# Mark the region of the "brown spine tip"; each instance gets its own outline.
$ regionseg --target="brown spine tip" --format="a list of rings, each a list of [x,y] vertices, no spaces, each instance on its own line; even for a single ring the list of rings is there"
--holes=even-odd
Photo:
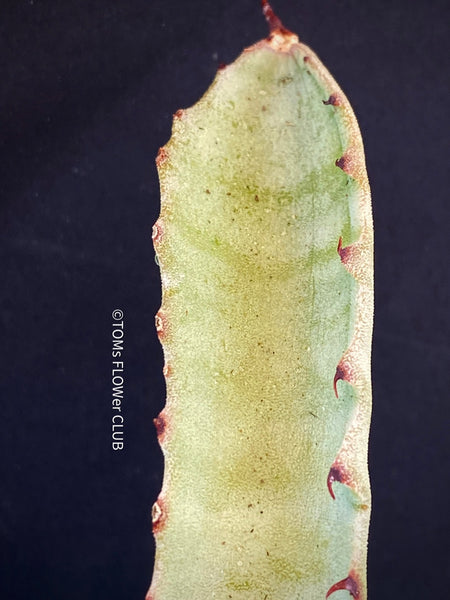
[[[355,577],[351,572],[348,577],[334,584],[329,590],[326,595],[326,598],[329,598],[330,595],[339,590],[347,590],[353,598],[357,599],[360,597],[360,593],[359,586]]]
[[[155,316],[155,325],[157,332],[158,332],[162,331],[163,327],[163,321],[161,316],[158,312]]]
[[[220,71],[224,70],[227,66],[227,64],[222,62],[220,62],[217,68],[218,71]]]
[[[180,119],[182,118],[184,114],[184,110],[183,109],[179,109],[173,114],[174,119]]]
[[[161,147],[158,152],[156,159],[156,163],[157,167],[160,167],[168,158],[168,154],[165,148]]]
[[[323,103],[325,105],[339,106],[341,104],[339,98],[337,94],[331,94],[328,99],[329,100],[324,100]]]
[[[158,533],[163,527],[165,523],[166,517],[166,512],[163,499],[160,494],[157,500],[152,507],[152,529],[154,534]]]
[[[166,420],[164,415],[162,411],[157,417],[153,419],[154,424],[156,429],[158,439],[161,440],[164,436],[165,431],[166,427]]]
[[[163,235],[163,229],[162,225],[160,221],[158,221],[153,225],[152,232],[152,236],[153,244],[156,245],[160,242]]]
[[[155,325],[157,333],[158,336],[160,340],[163,338],[166,331],[166,327],[167,325],[165,316],[161,311],[157,311],[159,312],[155,315]]]
[[[346,264],[351,256],[353,251],[353,249],[352,245],[347,246],[343,248],[342,237],[341,238],[340,236],[337,250],[340,257],[342,263]]]
[[[270,34],[276,31],[283,30],[284,28],[281,21],[278,17],[274,12],[271,6],[267,0],[262,0],[262,10],[270,29]]]
[[[360,169],[359,160],[358,156],[352,148],[349,148],[342,156],[335,161],[335,165],[341,169],[346,173],[352,177],[357,178]]]
[[[282,22],[273,10],[268,0],[261,0],[263,16],[264,15],[269,26],[269,30],[271,35],[276,33],[280,33],[284,35],[292,33],[283,26]]]
[[[346,157],[344,154],[343,156],[335,161],[335,165],[340,168],[344,171],[346,171],[347,163],[348,162]]]

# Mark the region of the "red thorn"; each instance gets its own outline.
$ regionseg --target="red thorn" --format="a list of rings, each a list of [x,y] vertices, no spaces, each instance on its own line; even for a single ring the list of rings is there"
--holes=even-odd
[[[155,325],[158,337],[161,341],[164,337],[167,329],[167,320],[165,315],[160,311],[158,311],[158,312],[155,316]]]
[[[227,64],[222,62],[221,61],[218,65],[218,71],[224,70],[227,66]]]
[[[173,117],[176,119],[178,119],[182,118],[183,114],[184,114],[184,110],[183,109],[179,109],[174,113]]]
[[[335,165],[340,168],[344,171],[346,171],[347,160],[344,154],[343,156],[335,161]]]
[[[330,469],[329,474],[327,478],[327,486],[330,494],[334,501],[336,499],[335,496],[332,485],[334,481],[341,482],[342,482],[342,475],[341,471],[338,467],[332,466]]]
[[[166,421],[163,413],[161,412],[157,417],[153,419],[154,424],[156,429],[158,439],[162,438],[165,432],[166,425]]]
[[[328,490],[334,501],[336,499],[335,494],[333,488],[333,483],[336,482],[345,485],[351,489],[354,489],[354,481],[351,475],[347,470],[339,457],[339,453],[338,456],[335,460],[330,469],[327,479],[327,484]]]
[[[341,380],[345,381],[351,384],[353,383],[352,378],[352,369],[350,364],[342,357],[337,366],[333,382],[333,386],[336,398],[339,398],[337,390],[337,381]]]
[[[339,398],[337,388],[337,381],[341,380],[345,380],[346,373],[341,363],[339,363],[336,369],[336,370],[333,382],[333,386],[336,398]]]
[[[262,10],[267,22],[269,25],[269,29],[271,34],[278,31],[283,33],[287,32],[280,19],[274,12],[271,6],[267,0],[262,0],[261,5],[262,3]]]
[[[350,245],[345,247],[343,247],[342,242],[342,238],[340,238],[338,246],[338,249],[337,249],[341,259],[341,262],[345,264],[351,259],[352,254],[354,251],[354,246]]]
[[[341,104],[339,98],[340,97],[336,94],[331,94],[328,99],[329,100],[323,101],[324,106],[325,105],[339,106]]]
[[[163,374],[166,379],[170,377],[172,374],[172,368],[170,364],[169,363],[165,363],[163,367]]]
[[[165,504],[164,500],[161,495],[160,495],[152,507],[152,529],[154,534],[158,533],[163,527],[165,523],[166,519],[166,513]]]
[[[153,225],[152,232],[152,236],[153,244],[156,245],[160,242],[163,235],[163,228],[161,222],[162,221],[158,221]]]
[[[341,255],[342,245],[342,236],[340,236],[339,239],[337,249],[337,253],[338,251],[339,255]]]
[[[164,147],[160,147],[156,159],[156,164],[158,168],[160,166],[167,160],[168,156],[167,152]]]
[[[332,586],[326,594],[326,598],[336,591],[341,590],[347,590],[353,598],[358,599],[360,595],[359,591],[359,587],[354,577],[353,577],[351,573],[348,577],[338,582]]]
[[[358,158],[353,148],[349,148],[342,156],[335,161],[335,165],[341,169],[347,174],[354,178],[358,176]]]

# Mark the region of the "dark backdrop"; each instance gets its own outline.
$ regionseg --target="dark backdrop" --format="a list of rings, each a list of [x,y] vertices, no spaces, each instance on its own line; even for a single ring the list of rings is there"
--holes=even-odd
[[[0,121],[1,333],[1,466],[0,481],[1,597],[7,599],[142,600],[150,580],[154,553],[149,511],[161,485],[162,461],[152,421],[164,404],[161,350],[154,331],[154,315],[160,303],[159,276],[149,236],[160,206],[154,156],[169,137],[173,111],[196,102],[212,80],[219,63],[232,61],[244,48],[268,33],[257,0],[192,0],[187,3],[158,0],[17,0],[2,3],[0,31],[1,104]],[[374,504],[369,557],[369,587],[372,600],[441,598],[449,560],[449,437],[448,202],[444,203],[448,157],[448,4],[442,1],[277,0],[279,17],[318,53],[351,99],[363,132],[373,195],[376,236],[376,313],[373,362],[374,410],[370,454]],[[115,452],[111,449],[111,313],[116,307],[124,311],[125,448]]]

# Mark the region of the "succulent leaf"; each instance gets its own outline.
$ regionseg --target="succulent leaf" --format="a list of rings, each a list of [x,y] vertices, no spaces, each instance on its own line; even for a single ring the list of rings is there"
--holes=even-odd
[[[148,600],[228,600],[313,600],[349,597],[366,599],[366,551],[370,509],[370,491],[367,467],[367,445],[371,406],[370,358],[373,294],[373,241],[370,196],[359,129],[348,100],[314,53],[283,26],[266,1],[263,8],[271,28],[270,36],[244,51],[234,63],[220,70],[208,91],[197,104],[174,115],[172,137],[157,157],[161,191],[161,211],[153,236],[162,278],[162,304],[155,323],[164,350],[167,404],[155,422],[165,459],[163,488],[152,512],[157,555]]]

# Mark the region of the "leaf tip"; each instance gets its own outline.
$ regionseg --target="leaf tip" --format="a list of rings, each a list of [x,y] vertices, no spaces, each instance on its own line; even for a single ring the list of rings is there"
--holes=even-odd
[[[267,40],[273,49],[281,51],[289,51],[292,45],[298,43],[298,37],[284,26],[280,18],[276,14],[267,0],[262,0],[261,2],[263,15],[264,15],[269,26],[269,36]]]
[[[264,15],[269,26],[270,33],[287,31],[284,27],[280,19],[275,13],[272,8],[268,0],[263,0],[261,1],[263,15]]]

